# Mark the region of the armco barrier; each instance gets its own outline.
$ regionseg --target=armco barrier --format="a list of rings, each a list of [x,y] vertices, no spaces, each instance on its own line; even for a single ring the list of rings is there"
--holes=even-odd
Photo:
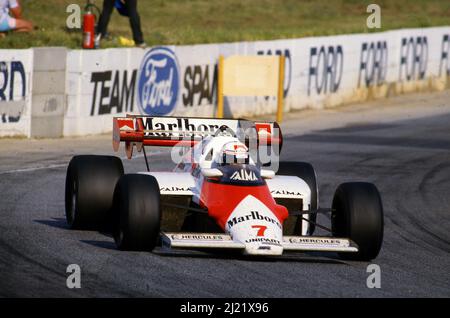
[[[24,50],[0,50],[0,111],[2,118],[0,125],[0,135],[53,136],[69,136],[101,133],[111,131],[112,117],[118,114],[134,113],[183,116],[214,116],[216,108],[217,76],[217,63],[219,55],[259,55],[282,54],[286,56],[284,86],[285,110],[308,108],[321,108],[385,97],[412,91],[431,90],[441,90],[449,87],[450,67],[450,26],[419,29],[406,29],[376,33],[333,36],[283,40],[183,46],[155,47],[147,49],[110,49],[90,51],[49,48]],[[225,116],[243,117],[272,113],[276,112],[276,99],[267,97],[226,97],[225,102]],[[1,86],[3,77],[7,82]]]

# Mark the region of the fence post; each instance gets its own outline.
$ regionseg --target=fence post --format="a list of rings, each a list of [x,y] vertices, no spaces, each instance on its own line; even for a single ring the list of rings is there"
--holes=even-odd
[[[277,107],[277,114],[276,119],[278,123],[281,123],[283,118],[283,114],[284,94],[284,73],[285,59],[284,55],[280,55],[279,60],[279,73],[278,86]]]
[[[223,118],[224,114],[224,109],[223,111],[224,106],[223,104],[224,100],[223,91],[223,71],[224,59],[223,55],[219,55],[218,72],[218,85],[217,94],[218,92],[217,101],[217,117],[219,118]]]

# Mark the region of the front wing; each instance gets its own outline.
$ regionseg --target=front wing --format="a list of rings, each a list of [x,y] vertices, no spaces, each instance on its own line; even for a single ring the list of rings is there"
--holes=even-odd
[[[245,243],[235,242],[230,235],[217,233],[165,233],[161,233],[162,246],[165,248],[206,248],[245,249]],[[296,236],[284,236],[281,244],[284,251],[308,251],[331,252],[358,252],[358,245],[349,239],[344,238],[322,237]]]

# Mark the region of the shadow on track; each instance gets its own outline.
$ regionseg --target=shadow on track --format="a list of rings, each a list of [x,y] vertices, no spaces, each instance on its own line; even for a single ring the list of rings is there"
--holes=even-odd
[[[337,254],[311,253],[287,253],[281,256],[254,256],[242,255],[240,251],[226,250],[211,250],[207,251],[203,250],[188,250],[176,249],[168,250],[157,246],[152,252],[143,252],[146,253],[152,253],[159,256],[166,257],[202,258],[227,260],[232,259],[245,261],[268,262],[293,262],[316,263],[341,264],[346,265],[350,265],[349,263],[338,258]],[[53,218],[49,220],[34,220],[34,222],[52,227],[69,230],[67,223],[65,218]],[[99,248],[109,250],[117,250],[115,243],[113,241],[93,240],[80,240],[80,242]],[[112,237],[110,233],[99,231],[99,233],[108,237]]]
[[[338,258],[337,254],[307,253],[289,253],[279,256],[258,256],[242,255],[240,251],[216,250],[207,251],[174,249],[168,250],[161,248],[156,248],[153,252],[154,254],[165,257],[201,258],[220,259],[228,260],[232,259],[244,261],[267,262],[277,262],[322,263],[335,264],[350,265],[349,263]]]
[[[69,229],[69,227],[65,218],[53,218],[49,220],[32,220],[37,223],[42,224],[53,227],[63,229]]]
[[[111,241],[107,241],[91,240],[80,240],[80,242],[88,244],[92,246],[110,250],[117,250],[115,243]]]

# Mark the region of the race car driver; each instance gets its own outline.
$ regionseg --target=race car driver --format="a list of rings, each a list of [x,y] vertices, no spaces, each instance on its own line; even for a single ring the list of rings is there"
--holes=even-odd
[[[250,158],[249,154],[248,149],[244,144],[240,142],[232,141],[224,144],[220,153],[221,165],[244,164],[249,164],[249,158]]]

